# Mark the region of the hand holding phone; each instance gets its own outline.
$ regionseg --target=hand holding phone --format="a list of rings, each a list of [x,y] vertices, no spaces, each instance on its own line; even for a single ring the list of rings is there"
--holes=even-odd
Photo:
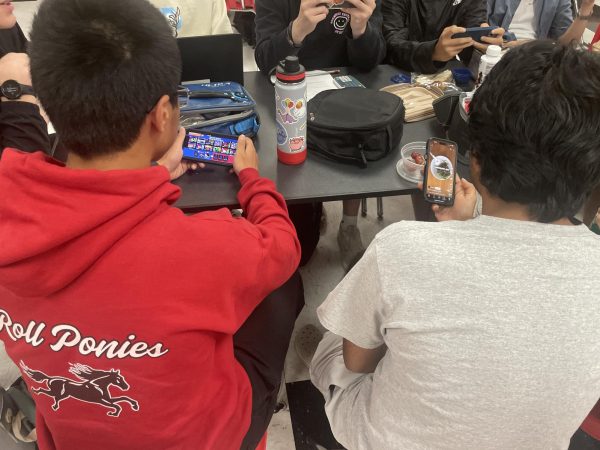
[[[456,57],[464,49],[473,45],[474,41],[471,37],[453,38],[454,35],[466,32],[466,29],[458,26],[451,26],[444,29],[434,49],[432,57],[433,61],[446,62]]]
[[[237,151],[233,164],[233,169],[238,176],[244,169],[251,168],[258,170],[258,156],[253,143],[251,139],[241,135],[238,140]]]
[[[470,38],[479,43],[483,43],[482,38],[485,37],[490,37],[494,36],[494,32],[499,29],[497,27],[493,27],[486,24],[482,24],[487,26],[476,27],[470,28],[466,28],[464,32],[458,32],[452,35],[452,39],[457,39],[470,37]],[[501,31],[500,36],[501,38],[504,33],[504,30]]]
[[[351,7],[345,6],[341,8],[342,11],[350,15],[350,24],[353,39],[357,39],[365,33],[370,19],[376,8],[376,0],[345,0],[344,3],[352,5]]]
[[[453,206],[455,198],[455,185],[457,154],[457,144],[451,141],[437,138],[432,138],[427,141],[427,153],[423,184],[424,199],[428,202],[445,206]]]
[[[302,43],[307,36],[314,31],[316,27],[321,21],[325,20],[329,12],[329,9],[326,2],[325,4],[322,0],[301,0],[300,9],[298,16],[292,23],[291,36],[294,43],[298,45]]]
[[[473,219],[477,202],[477,191],[474,185],[463,178],[462,180],[457,174],[456,176],[455,187],[455,197],[453,206],[450,207],[437,204],[432,205],[432,209],[436,217],[439,222],[453,220],[458,220],[463,221]]]
[[[183,160],[183,144],[186,137],[186,130],[181,126],[175,141],[167,151],[160,159],[156,161],[157,164],[166,168],[169,172],[171,180],[173,180],[179,177],[185,173],[190,169],[203,168],[204,164],[197,162]]]
[[[503,47],[505,38],[507,34],[504,28],[500,27],[497,27],[492,30],[488,36],[481,36],[481,43],[475,41],[474,45],[480,52],[485,53],[489,45],[495,45]],[[489,27],[489,24],[484,23],[480,26],[485,27]]]

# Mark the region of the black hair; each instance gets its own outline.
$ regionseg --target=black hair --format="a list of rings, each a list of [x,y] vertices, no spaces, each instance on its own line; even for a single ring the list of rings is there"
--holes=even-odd
[[[32,26],[30,50],[32,82],[38,96],[66,149],[86,158],[122,151],[128,148],[138,137],[145,117],[163,95],[170,95],[172,104],[176,105],[176,93],[181,74],[181,63],[179,51],[171,30],[162,14],[146,0],[45,0],[40,7]]]
[[[471,105],[469,128],[473,153],[481,167],[480,183],[493,195],[505,201],[527,205],[531,216],[539,222],[549,223],[565,217],[573,217],[582,207],[595,185],[600,184],[600,57],[576,46],[562,46],[550,41],[534,41],[510,50],[494,68],[474,95]]]

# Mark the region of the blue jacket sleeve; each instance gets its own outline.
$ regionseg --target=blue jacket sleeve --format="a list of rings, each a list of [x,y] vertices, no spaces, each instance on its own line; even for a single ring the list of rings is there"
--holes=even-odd
[[[573,21],[573,13],[570,0],[560,0],[556,10],[554,16],[551,20],[551,24],[548,33],[547,38],[554,39],[560,38],[567,30],[571,25]]]

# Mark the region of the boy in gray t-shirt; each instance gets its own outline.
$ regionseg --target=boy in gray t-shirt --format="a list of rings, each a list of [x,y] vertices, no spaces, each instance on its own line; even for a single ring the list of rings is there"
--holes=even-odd
[[[472,137],[471,173],[475,186],[463,180],[457,181],[455,205],[451,208],[433,207],[440,223],[399,222],[377,235],[362,259],[317,310],[322,323],[328,330],[312,361],[310,378],[325,396],[327,413],[335,436],[347,449],[384,449],[528,450],[567,449],[571,437],[600,396],[600,293],[596,268],[600,266],[600,237],[570,219],[579,211],[600,176],[600,56],[540,40],[510,51],[498,64],[474,96],[469,125]]]

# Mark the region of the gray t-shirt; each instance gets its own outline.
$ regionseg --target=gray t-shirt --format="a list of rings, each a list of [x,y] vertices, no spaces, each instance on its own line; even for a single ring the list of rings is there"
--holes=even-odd
[[[362,259],[317,310],[324,327],[366,349],[386,344],[388,351],[372,376],[366,376],[347,410],[335,413],[348,415],[345,442],[351,449],[389,449],[532,450],[567,449],[571,437],[600,396],[600,238],[583,226],[548,225],[482,216],[471,221],[435,223],[400,222],[385,229],[375,238]]]

